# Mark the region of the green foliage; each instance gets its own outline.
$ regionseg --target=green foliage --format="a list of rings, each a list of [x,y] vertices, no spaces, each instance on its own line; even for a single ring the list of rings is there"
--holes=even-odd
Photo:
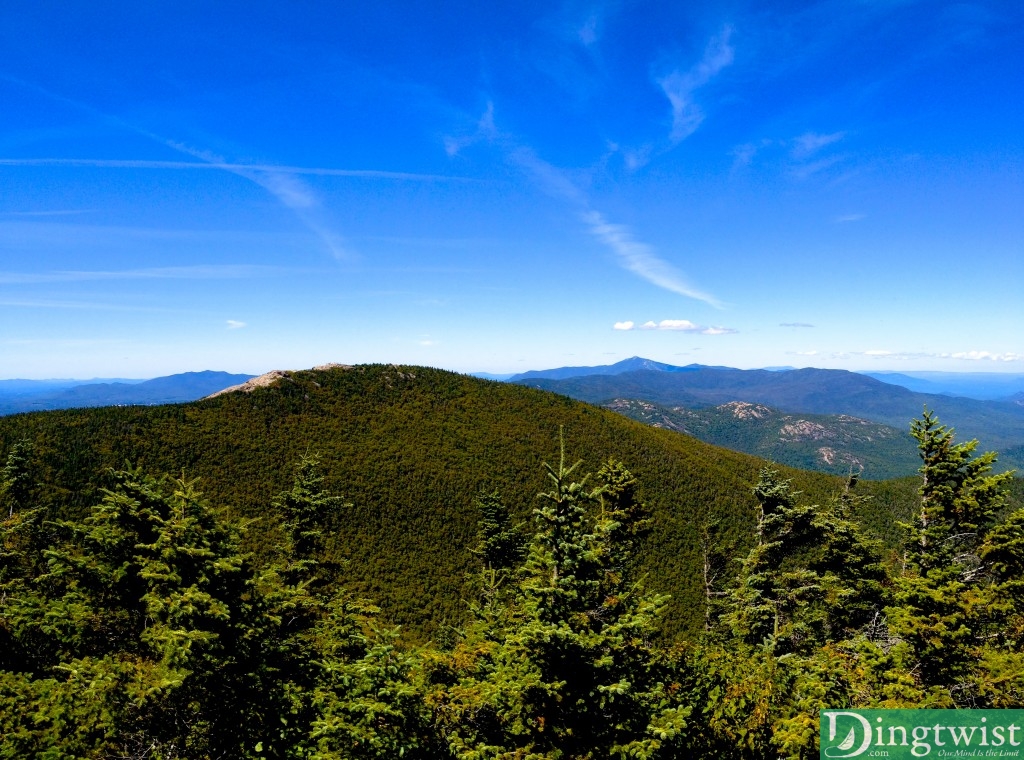
[[[953,431],[940,424],[934,414],[926,410],[922,418],[913,422],[912,433],[918,441],[922,460],[919,510],[915,521],[907,526],[903,567],[888,618],[892,634],[899,640],[895,662],[915,674],[915,685],[938,704],[953,706],[981,706],[1002,700],[993,697],[996,682],[1006,681],[1002,673],[986,674],[986,668],[1001,672],[1005,667],[998,642],[1006,641],[1003,625],[1013,625],[1021,608],[1014,603],[1014,573],[1019,518],[1015,515],[995,529],[996,522],[1006,503],[1005,492],[1011,473],[991,474],[995,453],[974,454],[978,442],[954,443]],[[1020,684],[1010,687],[1020,693]]]
[[[455,758],[523,758],[672,757],[683,740],[689,708],[681,702],[671,662],[650,644],[656,618],[664,612],[664,598],[647,594],[623,572],[631,557],[630,538],[643,530],[643,507],[635,496],[635,480],[619,463],[609,463],[598,472],[599,487],[587,488],[587,479],[570,480],[579,463],[567,468],[563,448],[558,468],[545,465],[553,490],[539,494],[541,503],[534,511],[536,527],[514,588],[501,604],[478,610],[478,617],[451,651],[434,653],[430,672],[431,686],[428,696],[440,733]]]
[[[758,503],[756,543],[741,563],[738,574],[725,599],[719,629],[703,639],[690,658],[690,700],[703,707],[695,716],[696,729],[692,749],[694,756],[750,758],[766,757],[807,758],[817,757],[817,715],[821,708],[856,705],[863,677],[858,671],[857,639],[865,634],[884,604],[886,575],[877,544],[867,539],[849,516],[856,479],[851,478],[844,493],[825,507],[804,505],[776,470],[764,468],[753,490]]]
[[[323,527],[323,563],[345,563],[344,580],[354,595],[375,599],[386,622],[401,624],[404,640],[422,642],[465,619],[475,580],[466,576],[477,534],[477,494],[499,489],[515,522],[528,521],[533,506],[529,495],[544,489],[543,458],[557,445],[559,425],[566,429],[573,453],[584,460],[581,467],[594,472],[611,456],[625,460],[644,484],[645,502],[655,520],[648,535],[639,538],[638,565],[652,585],[673,595],[659,624],[668,638],[694,634],[705,625],[698,526],[708,517],[719,521],[721,540],[742,550],[749,548],[752,524],[749,486],[762,463],[754,458],[715,448],[670,431],[652,429],[611,412],[548,393],[427,368],[375,365],[288,373],[271,386],[176,406],[94,408],[0,417],[0,456],[21,439],[31,440],[40,487],[33,498],[51,519],[81,519],[101,496],[95,475],[130,460],[151,472],[186,472],[201,479],[207,498],[232,519],[252,520],[240,539],[257,564],[266,565],[283,539],[277,495],[291,488],[295,463],[308,451],[318,451],[325,488],[343,494],[353,507],[331,513]],[[829,476],[785,470],[796,486],[819,502],[841,488],[841,482]],[[886,535],[889,513],[879,508],[871,525]]]
[[[60,540],[46,551],[46,572],[6,583],[0,605],[3,658],[0,662],[0,757],[315,757],[390,758],[411,753],[421,743],[417,694],[409,677],[415,658],[395,649],[394,634],[374,627],[375,607],[319,582],[320,565],[312,556],[328,513],[340,503],[321,488],[314,459],[301,460],[293,489],[279,498],[286,517],[286,540],[278,559],[258,574],[240,549],[239,533],[201,498],[192,480],[158,480],[132,468],[112,474],[113,485],[84,520],[62,522]]]
[[[148,746],[156,756],[238,754],[255,743],[261,722],[245,699],[260,690],[259,673],[249,659],[253,643],[253,620],[246,590],[253,576],[238,550],[237,532],[219,520],[199,497],[193,480],[159,481],[131,469],[113,474],[113,486],[83,522],[62,522],[60,543],[45,551],[47,571],[26,581],[3,600],[3,627],[19,657],[4,675],[8,697],[19,705],[10,726],[13,744],[2,749],[15,756],[12,746],[32,746],[32,755],[81,756],[131,755]]]
[[[914,508],[910,482],[843,483],[763,466],[758,477],[754,462],[563,399],[542,397],[555,422],[572,422],[585,457],[571,466],[563,443],[557,466],[537,466],[548,486],[524,474],[553,429],[536,423],[536,393],[427,370],[375,369],[293,375],[284,386],[178,408],[91,411],[54,420],[34,414],[0,430],[8,446],[0,490],[0,757],[460,758],[815,758],[821,707],[1024,706],[1024,522],[1019,483],[991,472],[995,455],[977,455],[928,413],[912,426],[925,462]],[[141,467],[109,472],[104,490],[54,453],[59,446],[76,467],[130,450],[164,462],[173,446],[230,482],[208,485],[226,500],[203,498],[194,479],[149,477]],[[445,622],[403,639],[367,595],[374,573],[407,620]],[[892,555],[863,532],[858,518],[882,515],[908,523],[903,550]],[[644,468],[642,479],[604,453],[617,442]],[[429,630],[446,631],[447,643],[409,648]],[[262,414],[268,442],[247,444]],[[304,455],[316,435],[329,446],[322,456]],[[705,629],[685,644],[672,644],[671,633]],[[647,587],[685,592],[677,606]],[[279,452],[295,450],[298,464],[277,464]],[[500,436],[469,424],[482,419],[495,424]],[[527,512],[533,516],[529,536],[518,525]],[[351,504],[333,493],[340,481]]]
[[[718,406],[695,408],[657,404],[646,400],[618,398],[604,405],[632,419],[687,434],[709,443],[749,454],[792,467],[841,475],[852,469],[861,471],[865,478],[880,479],[907,476],[915,471],[917,459],[914,439],[903,430],[845,414],[791,414],[762,405],[735,401]]]

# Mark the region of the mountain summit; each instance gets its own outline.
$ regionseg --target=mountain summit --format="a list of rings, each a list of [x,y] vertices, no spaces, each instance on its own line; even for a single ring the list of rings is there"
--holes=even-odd
[[[594,375],[616,375],[628,372],[638,371],[687,372],[705,369],[726,369],[722,367],[709,367],[705,365],[693,364],[682,366],[671,365],[640,357],[635,356],[610,365],[605,365],[585,367],[565,367],[530,371],[511,376],[508,381],[513,382],[534,379],[555,379],[555,380]]]

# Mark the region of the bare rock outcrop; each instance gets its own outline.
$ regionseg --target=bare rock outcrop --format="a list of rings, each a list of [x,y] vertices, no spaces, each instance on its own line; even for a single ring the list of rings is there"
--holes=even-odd
[[[295,371],[274,370],[249,380],[244,383],[226,388],[209,395],[205,398],[213,398],[227,393],[238,392],[250,393],[257,388],[268,387],[280,381],[294,382],[291,378]],[[339,369],[351,369],[351,365],[347,365],[335,363],[330,363],[313,367],[313,371],[321,371]]]

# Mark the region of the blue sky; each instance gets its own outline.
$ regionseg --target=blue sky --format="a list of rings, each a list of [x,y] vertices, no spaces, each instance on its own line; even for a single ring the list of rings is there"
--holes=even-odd
[[[57,3],[0,3],[0,377],[147,377],[206,368],[253,373],[327,363],[398,362],[489,372],[610,363],[636,354],[667,362],[755,367],[789,365],[871,370],[1024,371],[1024,5],[1009,0],[973,3],[848,0],[841,2],[545,3]]]

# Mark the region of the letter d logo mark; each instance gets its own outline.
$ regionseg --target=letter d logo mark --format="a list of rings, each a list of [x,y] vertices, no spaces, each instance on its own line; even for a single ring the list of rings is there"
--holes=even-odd
[[[853,749],[857,742],[857,726],[851,726],[849,732],[839,744],[824,748],[824,755],[829,758],[849,758],[858,756],[867,751],[871,744],[871,726],[867,719],[857,713],[842,711],[823,711],[822,716],[827,717],[829,726],[828,739],[830,743],[836,741],[837,731],[837,717],[846,716],[856,719],[859,723],[864,736],[860,745]]]

